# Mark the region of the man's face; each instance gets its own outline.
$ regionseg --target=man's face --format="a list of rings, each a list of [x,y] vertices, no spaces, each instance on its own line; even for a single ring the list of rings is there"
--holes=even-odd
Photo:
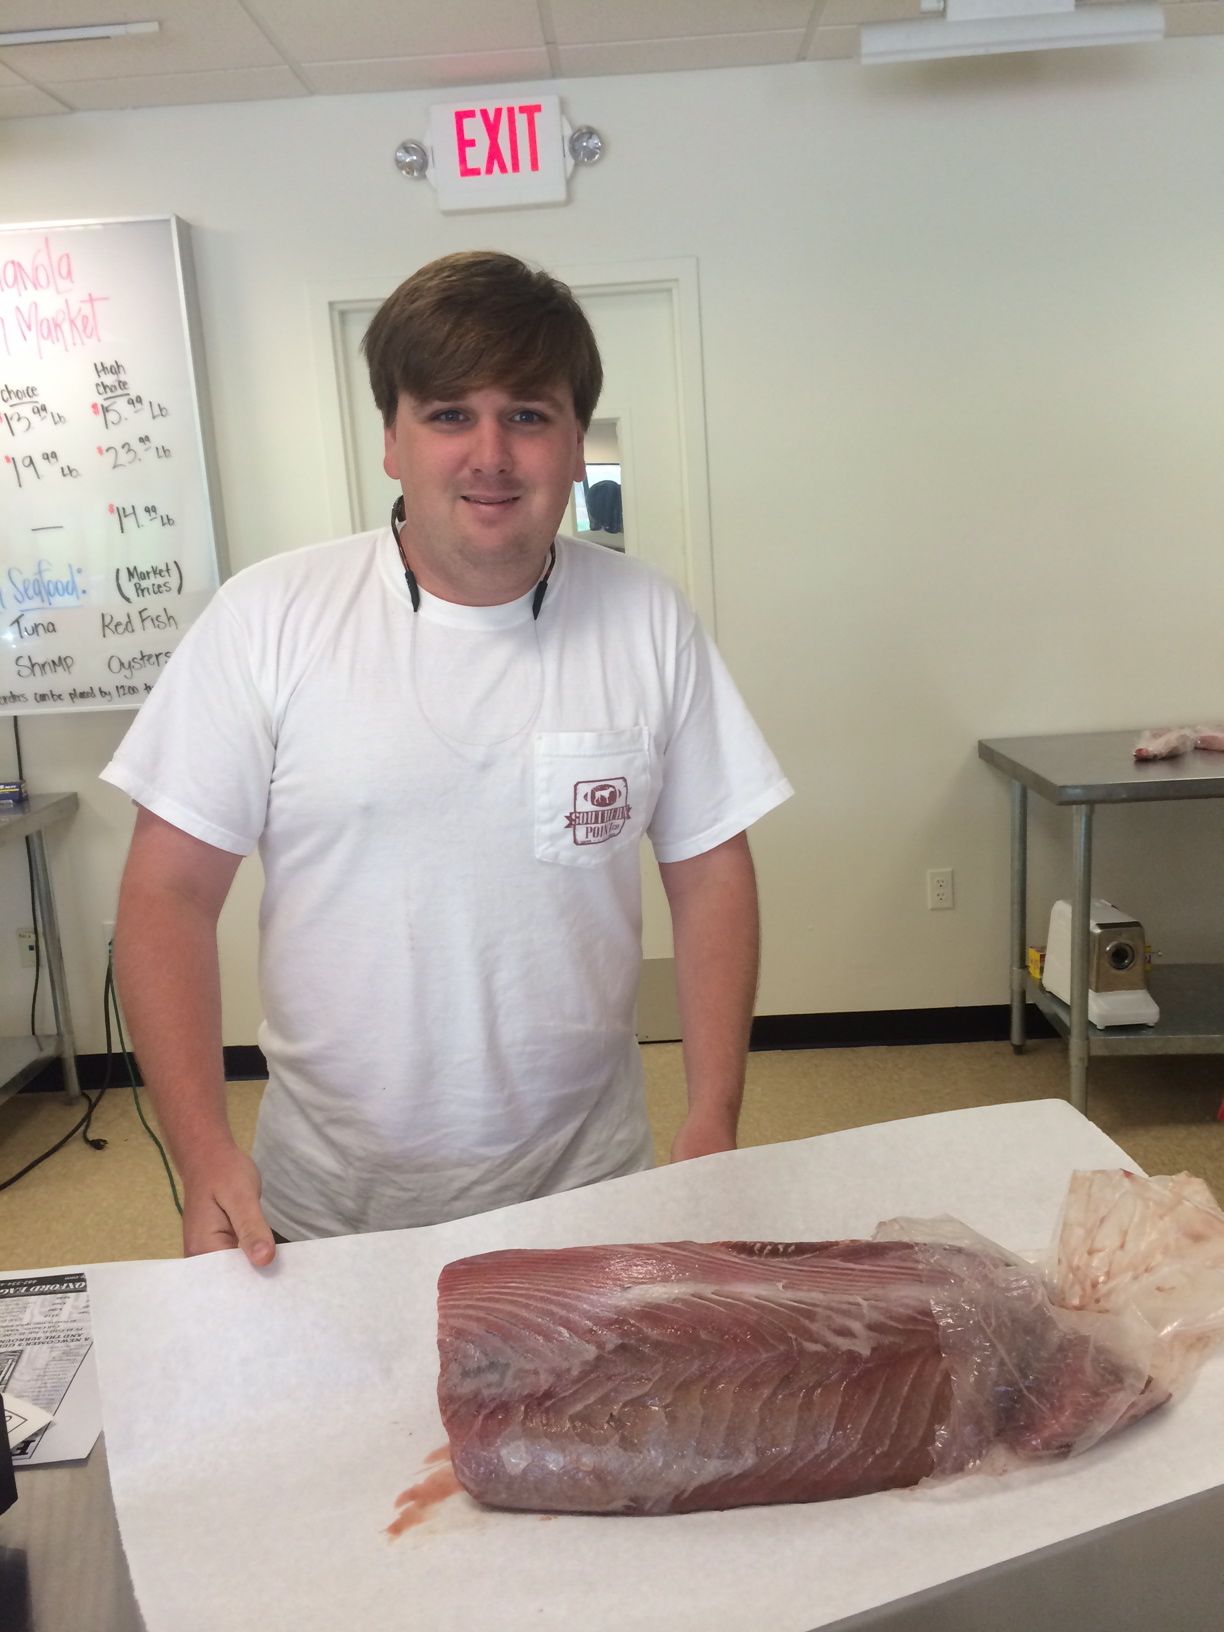
[[[521,395],[495,385],[474,389],[453,398],[426,402],[401,392],[395,422],[385,430],[384,471],[402,485],[405,511],[401,545],[422,587],[447,599],[489,604],[528,592],[537,578],[566,507],[572,484],[583,476],[583,436],[567,385],[560,384],[541,393]]]

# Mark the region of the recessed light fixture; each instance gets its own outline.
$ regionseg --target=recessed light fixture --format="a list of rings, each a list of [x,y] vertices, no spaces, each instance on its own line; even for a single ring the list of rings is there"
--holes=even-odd
[[[0,31],[0,48],[24,45],[111,38],[136,34],[157,33],[161,27],[158,20],[130,23],[125,22],[54,27],[35,29]]]
[[[1165,20],[1162,6],[1149,0],[1135,0],[1121,4],[1089,4],[1077,9],[1073,0],[945,0],[922,0],[922,10],[943,11],[942,19],[862,25],[860,32],[860,53],[863,63],[889,63],[1156,41],[1163,37]]]

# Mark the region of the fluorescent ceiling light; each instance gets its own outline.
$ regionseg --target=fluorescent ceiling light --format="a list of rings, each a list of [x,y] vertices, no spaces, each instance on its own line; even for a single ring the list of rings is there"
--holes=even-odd
[[[154,33],[160,31],[159,21],[145,22],[68,26],[6,31],[0,32],[0,48],[30,44],[53,43],[116,37],[134,34]]]
[[[863,63],[890,63],[1053,49],[1148,42],[1163,38],[1165,21],[1162,5],[1147,0],[1121,4],[1093,4],[1076,10],[1073,0],[947,0],[943,20],[866,24],[861,27],[860,55]]]

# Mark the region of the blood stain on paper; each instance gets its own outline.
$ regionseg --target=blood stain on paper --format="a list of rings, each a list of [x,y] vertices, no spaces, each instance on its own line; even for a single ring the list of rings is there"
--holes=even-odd
[[[449,1497],[459,1493],[461,1487],[450,1463],[449,1446],[444,1446],[430,1453],[424,1460],[426,1465],[445,1463],[397,1496],[395,1505],[402,1511],[385,1530],[389,1536],[396,1537],[425,1521],[436,1506]]]

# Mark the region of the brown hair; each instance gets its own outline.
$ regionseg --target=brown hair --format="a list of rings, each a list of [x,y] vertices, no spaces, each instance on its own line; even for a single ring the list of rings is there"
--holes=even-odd
[[[584,430],[588,428],[602,387],[602,368],[595,339],[585,315],[567,285],[509,255],[488,251],[454,253],[427,264],[404,282],[381,304],[362,340],[375,402],[387,426],[394,421],[401,391],[421,400],[446,399],[489,384],[530,395],[563,382],[571,388],[576,415]]]

